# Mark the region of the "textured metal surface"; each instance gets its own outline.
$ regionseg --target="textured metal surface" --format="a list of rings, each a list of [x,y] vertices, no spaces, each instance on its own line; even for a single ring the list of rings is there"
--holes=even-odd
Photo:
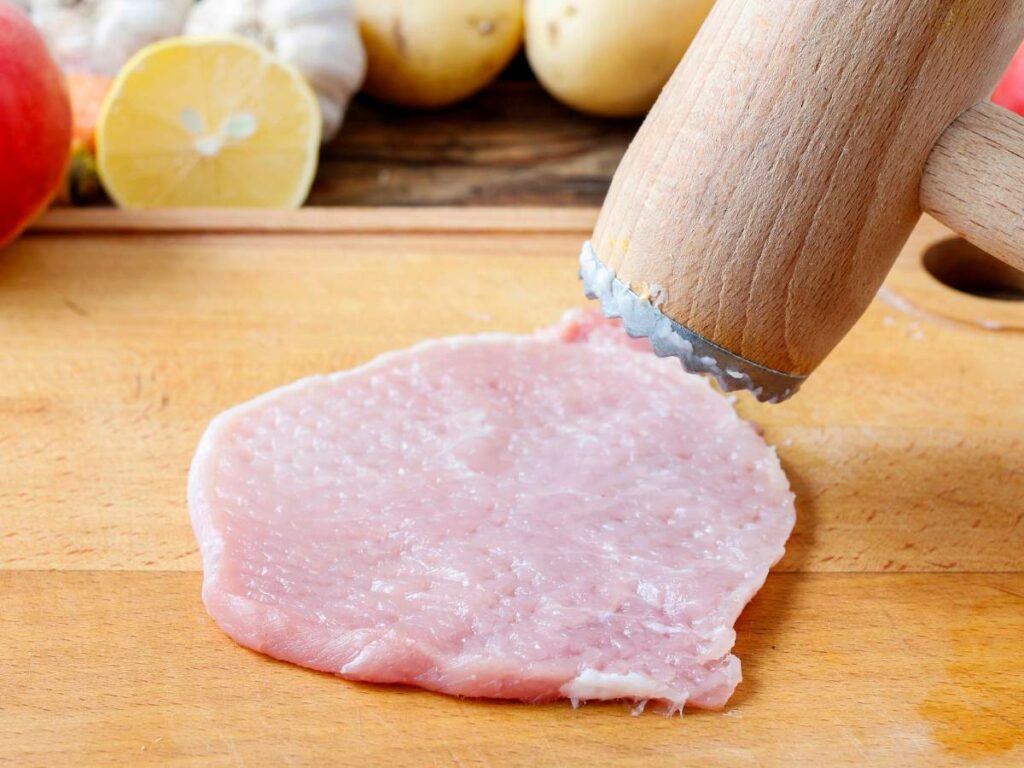
[[[632,337],[648,337],[655,355],[678,357],[687,371],[712,376],[723,391],[749,390],[762,402],[776,403],[787,399],[797,391],[806,377],[784,373],[749,360],[718,345],[663,314],[656,304],[657,287],[652,292],[654,299],[642,298],[617,278],[599,259],[588,240],[583,246],[580,256],[580,275],[587,297],[600,300],[605,316],[622,318],[625,331]]]

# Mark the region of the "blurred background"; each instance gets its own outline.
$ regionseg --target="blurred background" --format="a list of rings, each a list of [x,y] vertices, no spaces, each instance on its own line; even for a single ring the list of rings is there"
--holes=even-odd
[[[263,205],[269,207],[360,205],[599,205],[629,140],[709,11],[713,0],[382,0],[18,0],[66,75],[73,109],[73,139],[69,167],[56,200],[57,205],[149,207]],[[320,151],[295,152],[291,167],[308,167],[311,173],[273,174],[266,159],[235,160],[231,150],[244,146],[262,118],[250,102],[290,104],[271,77],[260,82],[259,64],[231,49],[224,35],[240,35],[265,50],[272,61],[299,75],[312,90],[319,114]],[[993,98],[1008,108],[1024,113],[1024,48]],[[254,199],[251,185],[280,188],[281,195]],[[186,181],[196,163],[224,168]],[[195,146],[216,147],[197,160]],[[289,143],[283,134],[271,155]],[[305,128],[290,126],[292,139]]]

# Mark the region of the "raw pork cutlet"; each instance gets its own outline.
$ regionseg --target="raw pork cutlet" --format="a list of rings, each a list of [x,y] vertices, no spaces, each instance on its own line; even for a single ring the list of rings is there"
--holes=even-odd
[[[442,339],[388,354],[349,372],[307,378],[227,411],[212,422],[198,447],[189,481],[190,511],[204,562],[203,599],[216,622],[239,643],[280,659],[361,681],[408,684],[455,695],[540,701],[610,699],[655,700],[670,710],[723,706],[740,680],[740,663],[732,653],[735,621],[781,555],[794,522],[793,498],[775,453],[707,382],[632,346],[623,333],[593,315],[576,313],[555,329],[532,336],[494,335]]]

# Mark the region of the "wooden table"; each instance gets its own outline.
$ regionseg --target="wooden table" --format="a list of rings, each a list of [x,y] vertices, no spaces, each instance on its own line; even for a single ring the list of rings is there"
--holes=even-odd
[[[600,206],[615,169],[639,125],[639,120],[612,120],[585,116],[561,105],[545,93],[534,79],[515,76],[514,72],[467,102],[439,111],[413,111],[390,108],[360,97],[352,106],[340,134],[323,150],[317,177],[308,202],[313,206],[356,205],[505,205]]]
[[[459,700],[415,690],[354,684],[278,662],[238,647],[209,620],[199,599],[200,564],[185,505],[185,480],[191,454],[208,419],[232,404],[304,375],[345,368],[429,336],[478,331],[529,331],[583,301],[575,275],[575,255],[595,216],[594,209],[310,210],[291,214],[58,212],[0,256],[0,764],[16,766],[97,765],[430,765],[1020,766],[1024,756],[1024,305],[957,295],[923,274],[919,254],[948,233],[932,222],[923,223],[887,284],[896,305],[878,301],[797,398],[781,406],[761,406],[742,396],[737,405],[777,446],[798,497],[799,519],[785,557],[737,626],[745,679],[725,711],[633,718],[622,704],[531,706]]]

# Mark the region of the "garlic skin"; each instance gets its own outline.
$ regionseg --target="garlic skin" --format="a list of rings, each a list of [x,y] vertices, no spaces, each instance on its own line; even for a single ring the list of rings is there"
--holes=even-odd
[[[186,35],[238,34],[260,42],[299,70],[310,84],[317,96],[322,118],[322,142],[330,140],[340,128],[349,102],[362,85],[366,70],[366,55],[359,33],[354,4],[349,0],[201,0],[188,15],[185,25]]]
[[[70,71],[88,71],[113,76],[134,53],[152,42],[180,34],[192,0],[28,0],[20,4],[27,5],[34,24],[43,34],[60,65]]]

